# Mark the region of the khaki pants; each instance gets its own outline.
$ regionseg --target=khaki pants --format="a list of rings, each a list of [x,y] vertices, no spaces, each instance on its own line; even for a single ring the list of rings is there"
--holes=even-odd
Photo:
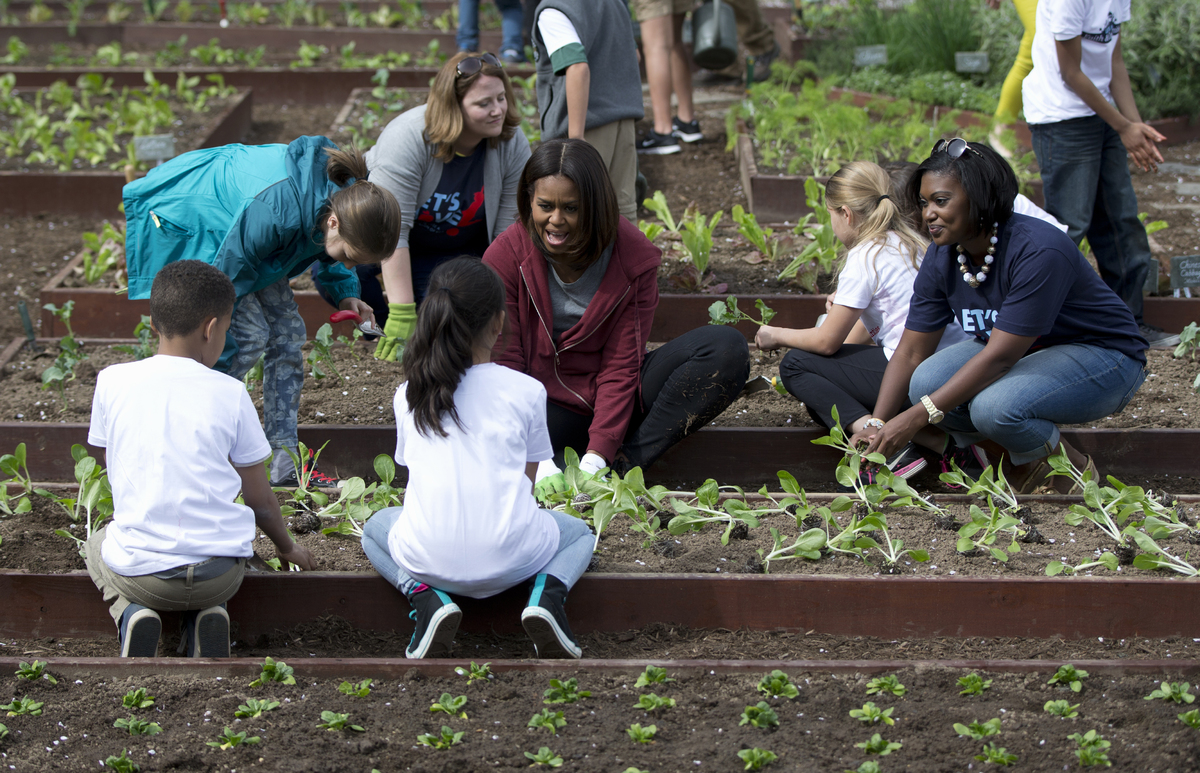
[[[585,131],[584,139],[598,151],[607,166],[612,184],[616,192],[620,214],[636,225],[637,221],[636,181],[637,171],[636,135],[634,119],[624,119]]]
[[[157,611],[183,611],[204,609],[224,603],[237,592],[243,579],[246,559],[239,558],[235,567],[216,577],[205,580],[192,580],[195,565],[189,566],[186,576],[177,579],[163,580],[153,575],[125,576],[114,573],[102,559],[101,548],[106,532],[106,527],[94,533],[85,545],[85,563],[90,576],[102,593],[104,601],[111,603],[110,612],[118,627],[123,613],[132,602]]]
[[[723,0],[730,5],[734,12],[740,43],[748,51],[751,56],[757,56],[768,53],[773,50],[776,41],[772,29],[765,21],[758,4],[758,0]]]

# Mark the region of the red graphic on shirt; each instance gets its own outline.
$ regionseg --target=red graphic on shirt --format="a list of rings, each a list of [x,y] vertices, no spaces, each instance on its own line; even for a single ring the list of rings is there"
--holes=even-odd
[[[483,205],[484,201],[484,194],[482,190],[475,193],[471,204],[467,209],[463,211],[457,227],[451,228],[446,231],[448,236],[457,236],[459,228],[473,225],[478,221],[475,216]]]

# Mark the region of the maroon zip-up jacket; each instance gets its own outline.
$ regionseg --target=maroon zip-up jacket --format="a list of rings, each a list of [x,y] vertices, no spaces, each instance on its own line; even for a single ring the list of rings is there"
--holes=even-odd
[[[622,217],[607,271],[579,323],[565,331],[557,346],[552,337],[553,326],[547,261],[519,221],[504,231],[487,249],[482,259],[502,276],[507,296],[507,332],[496,344],[493,361],[534,377],[546,387],[548,399],[575,412],[594,415],[589,431],[589,448],[611,461],[624,439],[636,400],[640,400],[640,372],[658,299],[657,272],[662,253],[633,225]]]

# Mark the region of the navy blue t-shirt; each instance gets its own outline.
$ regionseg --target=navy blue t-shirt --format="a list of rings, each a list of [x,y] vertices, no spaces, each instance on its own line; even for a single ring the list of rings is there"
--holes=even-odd
[[[462,255],[482,256],[488,245],[488,238],[484,200],[484,174],[487,143],[482,141],[470,156],[457,156],[445,165],[435,191],[419,208],[409,233],[409,248],[414,259],[440,261],[440,259]]]
[[[993,327],[1013,335],[1038,337],[1029,351],[1060,344],[1088,344],[1116,350],[1144,364],[1146,343],[1128,307],[1106,286],[1065,233],[1042,220],[1015,214],[1001,230],[993,266],[985,281],[974,289],[963,279],[954,245],[943,247],[930,244],[915,281],[906,328],[918,332],[935,332],[956,319],[965,331],[986,343]]]

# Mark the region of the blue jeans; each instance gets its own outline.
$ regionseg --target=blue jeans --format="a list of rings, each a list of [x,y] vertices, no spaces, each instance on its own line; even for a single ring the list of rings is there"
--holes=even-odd
[[[265,352],[263,375],[263,409],[265,434],[273,449],[298,449],[297,424],[301,390],[304,376],[304,361],[302,348],[307,338],[305,326],[287,279],[284,278],[255,293],[238,299],[224,352],[214,368],[240,380]]]
[[[1074,344],[1048,347],[1026,355],[1004,376],[978,393],[967,403],[946,412],[940,427],[953,436],[960,448],[987,438],[1006,448],[1011,464],[1023,465],[1058,451],[1059,433],[1057,424],[1090,422],[1124,409],[1146,377],[1142,363],[1117,351],[1093,345]],[[974,339],[943,349],[920,364],[910,380],[909,396],[913,405],[945,384],[962,367],[985,347]]]
[[[522,32],[523,12],[521,0],[495,0],[502,17],[502,39],[501,52],[512,50],[523,55],[524,50]],[[479,51],[479,29],[478,22],[479,0],[459,0],[459,25],[456,38],[457,47],[461,51]]]
[[[1127,153],[1118,133],[1097,115],[1052,123],[1031,125],[1033,147],[1041,170],[1047,211],[1069,227],[1068,235],[1078,244],[1085,235],[1095,254],[1102,279],[1128,306],[1139,324],[1143,322],[1143,289],[1151,264],[1152,256],[1144,227],[1138,219],[1138,205],[1127,163]]]
[[[570,590],[586,570],[592,558],[594,538],[587,524],[582,520],[558,511],[544,510],[553,517],[559,529],[559,542],[557,551],[547,564],[535,574],[550,574],[564,583]],[[423,583],[411,576],[394,561],[388,547],[388,534],[403,510],[403,506],[381,510],[369,519],[363,529],[362,548],[375,569],[387,582],[407,596],[411,596],[413,591]]]

